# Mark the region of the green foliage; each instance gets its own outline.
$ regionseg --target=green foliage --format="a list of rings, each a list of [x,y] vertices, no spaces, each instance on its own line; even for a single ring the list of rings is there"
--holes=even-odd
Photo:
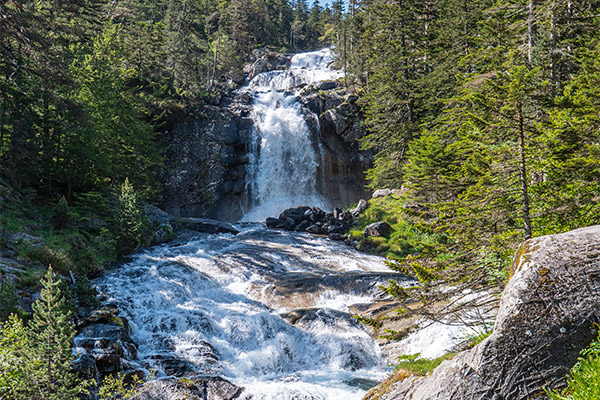
[[[73,267],[67,255],[50,247],[44,245],[40,246],[31,247],[25,250],[25,257],[31,261],[37,263],[43,267],[51,266],[61,273],[67,273]]]
[[[600,335],[588,348],[583,350],[575,366],[571,369],[566,388],[562,391],[554,390],[546,390],[547,395],[553,400],[584,400],[600,398]]]
[[[75,291],[75,295],[77,300],[78,305],[82,307],[97,307],[101,304],[97,299],[98,292],[97,292],[96,288],[92,286],[90,281],[85,274],[80,273],[76,275]]]
[[[70,312],[66,311],[68,304],[60,289],[61,279],[49,268],[42,281],[41,299],[33,304],[33,318],[30,324],[27,335],[30,348],[27,353],[26,373],[28,378],[27,393],[31,399],[59,399],[63,400],[76,399],[85,391],[70,368],[73,357],[71,350],[72,341],[75,335],[75,331]]]
[[[66,198],[62,196],[53,211],[53,215],[51,221],[52,225],[57,229],[63,229],[70,225],[71,219],[71,215],[69,207]]]
[[[395,367],[395,370],[404,369],[409,371],[415,375],[424,376],[430,373],[444,361],[452,359],[457,353],[450,353],[435,359],[431,359],[421,358],[419,353],[416,354],[408,355],[402,355],[398,357],[398,362]]]
[[[116,374],[104,377],[99,387],[97,395],[100,400],[122,400],[134,397],[135,395],[139,394],[141,388],[145,381],[134,374],[130,383],[125,383],[125,375],[120,373]],[[153,374],[149,376],[152,378]]]
[[[14,314],[10,316],[8,321],[0,324],[0,397],[18,400],[61,400],[78,399],[87,392],[72,370],[71,363],[73,359],[71,346],[75,333],[68,302],[61,291],[61,280],[50,268],[42,280],[41,298],[33,306],[33,318],[28,327],[24,327],[22,321]]]
[[[133,187],[127,178],[121,186],[121,191],[119,197],[119,205],[115,221],[116,227],[116,234],[121,254],[133,251],[140,247],[143,243],[145,228],[142,210],[138,204],[137,195]]]
[[[16,399],[21,400],[26,398],[23,394],[26,390],[28,384],[26,370],[25,360],[28,343],[28,338],[22,322],[16,315],[12,314],[6,322],[0,323],[0,398]]]
[[[377,320],[377,319],[363,317],[358,315],[354,315],[353,317],[359,321],[361,323],[374,328],[377,329],[381,328],[383,323],[381,320]]]
[[[18,306],[18,297],[16,293],[16,289],[14,285],[7,280],[5,278],[0,284],[0,322],[6,321],[11,314],[17,314],[23,312]]]

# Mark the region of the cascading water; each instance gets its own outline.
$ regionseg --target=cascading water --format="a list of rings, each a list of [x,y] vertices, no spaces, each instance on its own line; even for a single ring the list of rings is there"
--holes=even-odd
[[[315,400],[360,399],[365,391],[355,383],[381,379],[384,373],[379,348],[364,327],[352,317],[352,305],[371,304],[380,293],[377,286],[393,276],[380,258],[359,253],[341,244],[303,234],[268,230],[259,225],[245,224],[237,236],[199,234],[137,254],[131,262],[110,271],[96,282],[97,287],[131,320],[132,336],[139,344],[138,357],[146,367],[161,370],[160,359],[169,356],[186,362],[195,374],[222,376],[245,388],[243,398],[259,400]]]
[[[365,384],[383,379],[385,367],[379,347],[364,327],[352,315],[357,307],[372,305],[381,294],[378,285],[386,283],[389,278],[402,279],[398,274],[391,273],[381,258],[362,254],[342,244],[304,234],[269,230],[258,224],[242,223],[237,236],[196,234],[133,256],[132,261],[108,272],[95,282],[99,290],[129,319],[133,338],[138,344],[138,364],[145,369],[157,369],[159,377],[168,373],[163,360],[173,360],[184,365],[179,374],[221,376],[244,388],[242,399],[267,400],[359,400],[366,391]],[[286,208],[303,204],[328,209],[330,204],[318,192],[320,148],[311,135],[296,97],[298,85],[339,78],[343,74],[328,67],[334,57],[328,49],[294,56],[289,70],[265,72],[255,77],[245,89],[254,95],[253,117],[256,128],[247,176],[251,207],[244,217],[245,221],[258,221],[279,213]]]
[[[312,137],[301,108],[297,98],[300,85],[338,78],[343,76],[342,72],[329,67],[334,58],[329,48],[317,51],[297,54],[292,58],[290,69],[264,72],[256,76],[244,90],[251,92],[254,98],[254,104],[252,116],[255,123],[251,152],[251,159],[247,173],[247,195],[250,208],[244,217],[244,221],[263,221],[270,216],[277,216],[284,209],[300,205],[316,206],[325,209],[330,209],[332,205],[317,191],[319,175],[318,171],[320,158],[319,145]]]

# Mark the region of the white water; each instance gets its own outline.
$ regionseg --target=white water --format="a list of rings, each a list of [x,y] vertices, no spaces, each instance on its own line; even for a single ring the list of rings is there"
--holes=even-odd
[[[150,368],[161,368],[153,361],[152,355],[171,355],[187,362],[195,373],[203,375],[220,375],[245,388],[245,398],[272,400],[349,400],[362,398],[365,390],[348,383],[355,379],[381,380],[386,375],[379,348],[363,326],[355,321],[349,310],[353,304],[373,302],[380,294],[377,284],[385,283],[391,274],[380,258],[358,253],[346,246],[304,234],[268,230],[258,225],[245,225],[237,236],[200,234],[172,244],[160,246],[134,256],[133,261],[107,272],[104,277],[96,281],[96,286],[129,318],[133,331],[132,337],[139,345],[138,357]],[[293,325],[285,317],[289,311],[299,313]]]
[[[319,165],[322,158],[319,153],[319,144],[313,139],[297,98],[299,91],[298,85],[310,84],[326,80],[337,79],[343,76],[342,72],[329,67],[334,58],[329,48],[317,51],[297,54],[292,58],[290,68],[286,70],[264,72],[254,77],[245,90],[250,91],[254,98],[252,117],[255,122],[255,126],[250,157],[251,161],[247,169],[247,192],[250,208],[243,218],[244,221],[263,221],[270,216],[277,216],[285,209],[302,205],[315,206],[327,210],[332,207],[325,198],[318,193]]]

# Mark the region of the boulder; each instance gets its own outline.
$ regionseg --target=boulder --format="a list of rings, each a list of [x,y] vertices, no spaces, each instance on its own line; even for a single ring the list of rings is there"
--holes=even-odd
[[[322,234],[323,232],[323,230],[319,225],[313,224],[306,228],[306,231],[312,234]]]
[[[266,220],[266,226],[269,228],[276,228],[281,222],[281,220],[277,218],[269,217]]]
[[[323,91],[335,89],[339,87],[340,85],[337,81],[333,81],[329,80],[331,81],[323,81],[319,82],[314,85],[317,90],[321,90]]]
[[[334,109],[329,109],[323,113],[322,120],[326,124],[333,129],[333,130],[337,135],[341,135],[349,127],[342,115]]]
[[[279,219],[284,220],[287,218],[291,218],[294,224],[298,224],[303,220],[307,219],[306,213],[312,209],[306,206],[301,206],[299,207],[287,209],[280,214]]]
[[[243,389],[220,377],[194,377],[190,379],[183,379],[169,378],[152,381],[145,384],[130,400],[153,400],[176,399],[218,400],[231,400],[239,398]]]
[[[393,192],[392,190],[388,189],[376,189],[372,195],[373,200],[374,199],[391,195]]]
[[[370,237],[386,237],[390,234],[391,230],[391,226],[386,222],[380,221],[381,222],[376,222],[369,225],[364,229],[363,235],[365,238]]]
[[[307,220],[302,220],[298,225],[295,230],[301,232],[306,231],[306,230],[311,224],[311,222]]]
[[[350,210],[350,212],[353,218],[358,218],[361,214],[365,212],[369,205],[368,201],[364,200],[365,199],[360,199],[356,207]]]
[[[338,241],[344,241],[345,237],[340,233],[337,233],[333,232],[328,234],[328,238],[331,240]]]
[[[184,229],[188,229],[203,233],[215,234],[224,233],[229,233],[235,235],[240,232],[230,224],[210,219],[204,218],[183,218],[177,222],[179,226]]]
[[[600,225],[559,234],[530,239],[521,245],[514,258],[512,275],[502,295],[496,321],[491,336],[473,348],[459,354],[451,360],[445,361],[428,377],[410,377],[388,385],[380,399],[444,400],[457,399],[489,400],[496,399],[525,400],[543,396],[543,387],[560,388],[565,386],[567,374],[576,362],[580,351],[589,345],[596,336],[596,324],[600,319]]]

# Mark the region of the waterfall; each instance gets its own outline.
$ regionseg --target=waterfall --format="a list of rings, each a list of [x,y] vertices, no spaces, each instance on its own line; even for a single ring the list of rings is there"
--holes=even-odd
[[[129,319],[133,337],[139,345],[138,356],[142,366],[162,372],[160,361],[170,357],[185,363],[194,374],[222,376],[245,389],[243,398],[257,400],[359,400],[366,391],[355,382],[376,382],[384,377],[385,368],[379,348],[367,331],[352,315],[354,307],[374,303],[381,295],[377,285],[385,283],[392,275],[380,257],[361,254],[346,246],[325,239],[298,233],[269,230],[259,225],[245,224],[237,236],[199,234],[148,250],[133,257],[132,261],[109,271],[94,284]]]
[[[251,146],[250,162],[247,171],[247,196],[250,208],[244,215],[244,221],[263,221],[270,216],[278,216],[284,209],[301,205],[316,206],[326,210],[331,208],[331,204],[318,192],[319,166],[322,159],[320,152],[320,144],[312,136],[297,98],[300,86],[337,78],[343,76],[342,72],[329,67],[334,58],[330,49],[297,54],[292,58],[290,69],[264,72],[255,77],[244,90],[249,91],[254,99],[252,118],[254,122],[254,135]]]

